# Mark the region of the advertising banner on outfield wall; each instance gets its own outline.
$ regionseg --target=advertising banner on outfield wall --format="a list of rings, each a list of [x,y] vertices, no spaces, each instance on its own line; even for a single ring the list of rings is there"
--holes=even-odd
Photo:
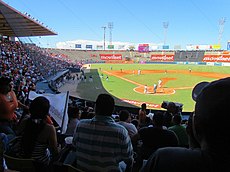
[[[174,61],[174,55],[172,54],[168,54],[164,55],[160,54],[152,54],[150,59],[153,61],[168,61],[166,62],[170,61]]]
[[[221,45],[217,44],[212,44],[214,45],[188,45],[186,46],[186,50],[213,50],[211,49],[216,50],[217,50],[221,49]]]
[[[118,50],[125,49],[125,45],[118,45]]]
[[[207,54],[209,55],[204,55],[204,57],[202,61],[205,62],[230,62],[230,54],[215,55],[211,55]]]
[[[86,45],[87,50],[88,49],[92,49],[93,47],[93,45]]]
[[[227,44],[227,50],[230,50],[230,40]]]
[[[81,48],[81,44],[75,44],[75,48]]]
[[[139,44],[138,47],[138,52],[149,52],[149,44]]]
[[[120,54],[100,54],[100,59],[103,60],[122,60],[122,55]]]
[[[169,49],[169,45],[163,45],[162,48],[165,49]]]
[[[97,50],[98,49],[102,49],[101,50],[103,49],[103,45],[96,45]]]
[[[114,49],[114,45],[108,45],[108,49]]]
[[[217,44],[213,44],[212,47],[212,49],[218,50],[221,49],[221,45]]]

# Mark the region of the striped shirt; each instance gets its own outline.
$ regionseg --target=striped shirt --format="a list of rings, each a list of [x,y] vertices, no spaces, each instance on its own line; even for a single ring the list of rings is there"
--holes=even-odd
[[[92,119],[85,120],[81,120],[76,129],[73,140],[73,145],[76,146],[76,167],[84,171],[95,171],[93,172],[100,171],[100,172],[107,171],[120,171],[119,166],[119,162],[126,160],[131,160],[133,155],[133,150],[130,138],[126,129],[122,126],[118,124],[113,120],[111,116],[101,116],[97,115]]]
[[[39,141],[35,141],[35,144],[34,149],[32,153],[30,158],[34,159],[34,160],[43,164],[48,165],[50,161],[50,151],[48,149],[48,144],[37,142]],[[22,138],[20,135],[18,138],[17,136],[14,140],[10,141],[13,143],[11,147],[10,145],[9,148],[11,152],[11,154],[15,154],[13,156],[20,158],[24,158],[25,156],[24,152],[22,148]]]

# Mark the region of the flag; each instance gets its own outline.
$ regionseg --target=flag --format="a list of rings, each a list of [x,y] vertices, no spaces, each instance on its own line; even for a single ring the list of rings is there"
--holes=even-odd
[[[66,131],[68,122],[68,116],[67,112],[68,106],[68,92],[66,93],[53,94],[47,93],[39,94],[35,93],[37,92],[31,91],[29,93],[29,99],[32,100],[39,96],[41,96],[45,97],[49,100],[50,104],[50,108],[49,112],[52,117],[57,123],[61,128],[61,131],[63,135]]]

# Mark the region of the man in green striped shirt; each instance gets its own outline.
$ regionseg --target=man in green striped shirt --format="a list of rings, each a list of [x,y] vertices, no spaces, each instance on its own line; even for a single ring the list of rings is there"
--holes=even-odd
[[[107,94],[100,94],[96,100],[95,115],[94,119],[81,120],[77,126],[75,132],[73,140],[73,145],[76,146],[76,167],[84,171],[92,171],[97,172],[110,171],[122,171],[121,167],[118,163],[125,162],[127,170],[131,171],[133,160],[133,150],[130,138],[126,129],[122,126],[118,124],[113,120],[112,115],[114,108],[114,101],[113,97]]]

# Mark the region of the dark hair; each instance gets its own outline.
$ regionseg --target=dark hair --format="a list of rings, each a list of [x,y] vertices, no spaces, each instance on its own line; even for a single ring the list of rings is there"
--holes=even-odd
[[[7,77],[0,77],[0,83],[1,87],[3,85],[8,85],[11,81],[11,79]]]
[[[78,118],[79,116],[79,108],[76,106],[69,106],[68,109],[68,115],[69,119],[74,118]]]
[[[176,113],[177,112],[177,108],[175,103],[173,102],[169,102],[167,106],[167,111],[169,111],[171,113]]]
[[[155,113],[152,120],[156,126],[163,126],[164,118],[163,113],[158,111],[158,112]]]
[[[180,115],[174,115],[173,118],[173,122],[177,125],[179,125],[180,124],[182,119]]]
[[[1,77],[0,80],[0,93],[5,94],[6,94],[11,90],[11,86],[10,85],[11,79],[7,77]]]
[[[113,97],[111,95],[107,94],[101,94],[97,97],[95,111],[96,115],[101,115],[108,116],[112,115],[114,108],[115,103]]]
[[[146,110],[146,103],[143,103],[141,106],[142,111],[143,110]]]
[[[129,118],[130,114],[128,110],[121,110],[119,113],[119,117],[120,121],[125,121]]]
[[[50,106],[49,100],[46,98],[41,96],[36,98],[31,102],[29,111],[30,109],[31,116],[26,123],[25,127],[24,132],[22,135],[22,149],[24,153],[25,158],[30,158],[32,153],[34,149],[35,144],[38,136],[44,127],[46,123],[46,121],[45,120],[48,114]]]
[[[42,96],[40,96],[36,98],[31,102],[29,110],[31,114],[31,118],[36,119],[43,119],[47,117],[45,116],[47,116],[49,112],[50,104],[48,99]]]

